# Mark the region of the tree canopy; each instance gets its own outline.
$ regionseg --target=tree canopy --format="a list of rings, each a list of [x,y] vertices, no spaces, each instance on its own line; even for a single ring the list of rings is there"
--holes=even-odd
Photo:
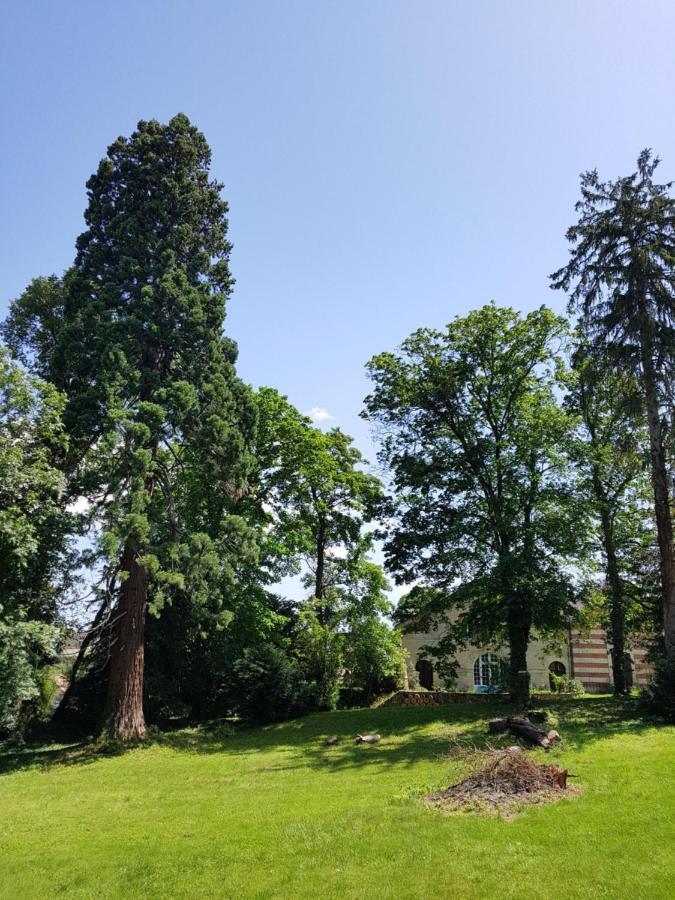
[[[509,643],[511,691],[520,696],[519,673],[525,671],[527,647],[533,627],[544,633],[558,631],[573,611],[574,588],[567,567],[585,538],[583,518],[576,502],[569,453],[573,422],[556,397],[566,378],[559,351],[567,338],[567,323],[544,307],[525,316],[491,304],[449,324],[444,331],[419,330],[404,341],[398,352],[378,354],[367,366],[375,388],[366,401],[365,416],[379,428],[381,461],[392,469],[390,521],[384,532],[386,561],[400,583],[414,584],[401,613],[415,631],[436,625],[444,636],[434,650],[446,656],[467,640]],[[447,615],[453,609],[458,612],[454,623]]]
[[[580,313],[585,334],[598,356],[605,354],[618,369],[634,375],[642,387],[647,426],[649,430],[651,468],[661,572],[663,621],[666,654],[675,657],[675,570],[670,481],[668,473],[668,436],[662,422],[672,416],[672,381],[675,352],[675,201],[670,195],[671,184],[657,184],[653,177],[659,161],[646,149],[638,157],[637,172],[613,181],[601,181],[596,170],[581,175],[581,200],[577,203],[578,221],[567,230],[571,256],[566,266],[551,275],[552,287],[570,292],[570,310]]]

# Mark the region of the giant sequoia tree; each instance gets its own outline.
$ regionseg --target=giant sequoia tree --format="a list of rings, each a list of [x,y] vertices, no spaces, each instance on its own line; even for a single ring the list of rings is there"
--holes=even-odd
[[[400,583],[416,584],[405,600],[403,617],[417,631],[437,626],[443,635],[435,650],[448,654],[465,641],[506,642],[509,646],[511,691],[519,701],[526,692],[527,648],[533,628],[549,635],[561,630],[572,611],[573,590],[566,567],[584,535],[570,482],[569,447],[572,422],[555,398],[562,376],[557,355],[566,332],[566,323],[544,307],[524,317],[511,310],[489,305],[453,322],[442,332],[424,329],[411,335],[396,353],[381,353],[367,365],[375,390],[366,400],[366,417],[381,428],[381,460],[392,469],[391,517],[385,535],[385,558]]]
[[[656,184],[652,178],[658,162],[647,149],[639,156],[637,173],[609,182],[601,181],[596,170],[581,176],[581,199],[576,206],[580,218],[566,233],[571,246],[569,264],[552,275],[552,287],[570,291],[570,308],[581,313],[585,330],[598,354],[605,354],[618,369],[635,375],[642,387],[650,445],[652,481],[660,558],[665,645],[668,657],[675,656],[675,563],[665,424],[672,407],[672,384],[675,343],[675,201],[669,195],[670,184]]]
[[[222,333],[226,301],[233,285],[228,266],[227,209],[219,184],[209,178],[210,151],[205,139],[182,114],[165,124],[141,121],[131,137],[115,140],[88,183],[87,229],[78,239],[75,263],[64,282],[37,282],[15,307],[7,327],[68,395],[64,418],[70,441],[69,472],[72,492],[86,496],[100,530],[100,546],[107,561],[112,607],[105,728],[110,735],[126,740],[144,736],[143,691],[145,618],[149,607],[156,612],[177,593],[211,606],[233,578],[232,547],[250,537],[233,508],[245,480],[248,462],[248,438],[256,415],[247,390],[235,377],[235,347]],[[46,326],[45,301],[54,298],[55,329]]]

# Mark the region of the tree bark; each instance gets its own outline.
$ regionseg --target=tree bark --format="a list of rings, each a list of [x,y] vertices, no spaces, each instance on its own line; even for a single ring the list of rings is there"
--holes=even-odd
[[[613,529],[611,518],[599,484],[594,476],[596,495],[599,501],[601,522],[606,560],[606,568],[611,600],[610,616],[611,628],[612,649],[611,653],[612,659],[614,690],[615,695],[625,694],[627,689],[624,664],[625,652],[625,614],[623,598],[623,590],[619,573]]]
[[[315,585],[315,597],[322,600],[324,596],[324,581],[325,559],[325,530],[323,521],[320,521],[317,533],[316,544],[316,562]]]
[[[148,575],[146,567],[139,563],[139,552],[129,539],[124,548],[121,567],[128,575],[121,584],[118,606],[116,612],[117,619],[110,661],[110,674],[104,724],[104,731],[109,737],[127,742],[144,739],[146,730],[143,708],[144,648],[144,632],[147,601]]]
[[[509,614],[508,632],[510,655],[509,668],[511,701],[516,705],[521,706],[526,705],[529,699],[530,678],[527,669],[527,651],[529,643],[530,624],[525,619],[523,611],[513,609]]]
[[[672,658],[675,654],[675,562],[673,558],[673,535],[670,505],[670,495],[662,432],[657,382],[652,353],[651,328],[644,322],[641,331],[641,358],[643,373],[643,383],[647,413],[650,444],[651,472],[655,506],[655,513],[660,561],[665,648],[667,657]]]
[[[325,594],[324,582],[325,562],[325,524],[322,517],[320,518],[317,532],[316,543],[316,555],[315,586],[314,595],[317,600],[323,601]],[[323,626],[327,620],[327,611],[322,604],[319,604],[319,620]]]

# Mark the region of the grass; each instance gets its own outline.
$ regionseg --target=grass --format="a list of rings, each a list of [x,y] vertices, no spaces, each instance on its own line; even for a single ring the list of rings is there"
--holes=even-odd
[[[500,708],[494,705],[473,704],[423,708],[360,710],[321,714],[281,725],[236,732],[200,729],[165,734],[149,745],[118,755],[100,756],[83,746],[31,748],[0,759],[0,898],[273,898],[489,898],[672,897],[675,880],[675,728],[651,726],[637,718],[633,705],[604,698],[553,703],[565,747],[548,755],[581,775],[583,795],[550,805],[530,807],[513,821],[468,815],[445,816],[424,806],[419,798],[456,780],[462,764],[443,759],[453,742],[484,743],[485,721]],[[373,747],[353,744],[354,734],[378,730],[383,742]],[[321,740],[332,733],[342,737],[338,747],[323,748]]]

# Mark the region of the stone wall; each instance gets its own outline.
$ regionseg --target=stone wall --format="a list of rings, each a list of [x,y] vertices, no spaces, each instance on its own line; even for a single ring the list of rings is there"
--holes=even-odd
[[[493,701],[497,699],[508,699],[508,694],[492,694],[469,692],[423,691],[412,691],[400,690],[375,705],[382,707],[388,707],[429,706],[456,703]]]
[[[400,690],[374,703],[373,707],[395,707],[434,706],[458,703],[479,703],[510,700],[509,694],[503,693],[457,692]],[[570,695],[549,693],[540,693],[533,690],[530,694],[530,701],[550,703],[564,702],[574,698]]]

